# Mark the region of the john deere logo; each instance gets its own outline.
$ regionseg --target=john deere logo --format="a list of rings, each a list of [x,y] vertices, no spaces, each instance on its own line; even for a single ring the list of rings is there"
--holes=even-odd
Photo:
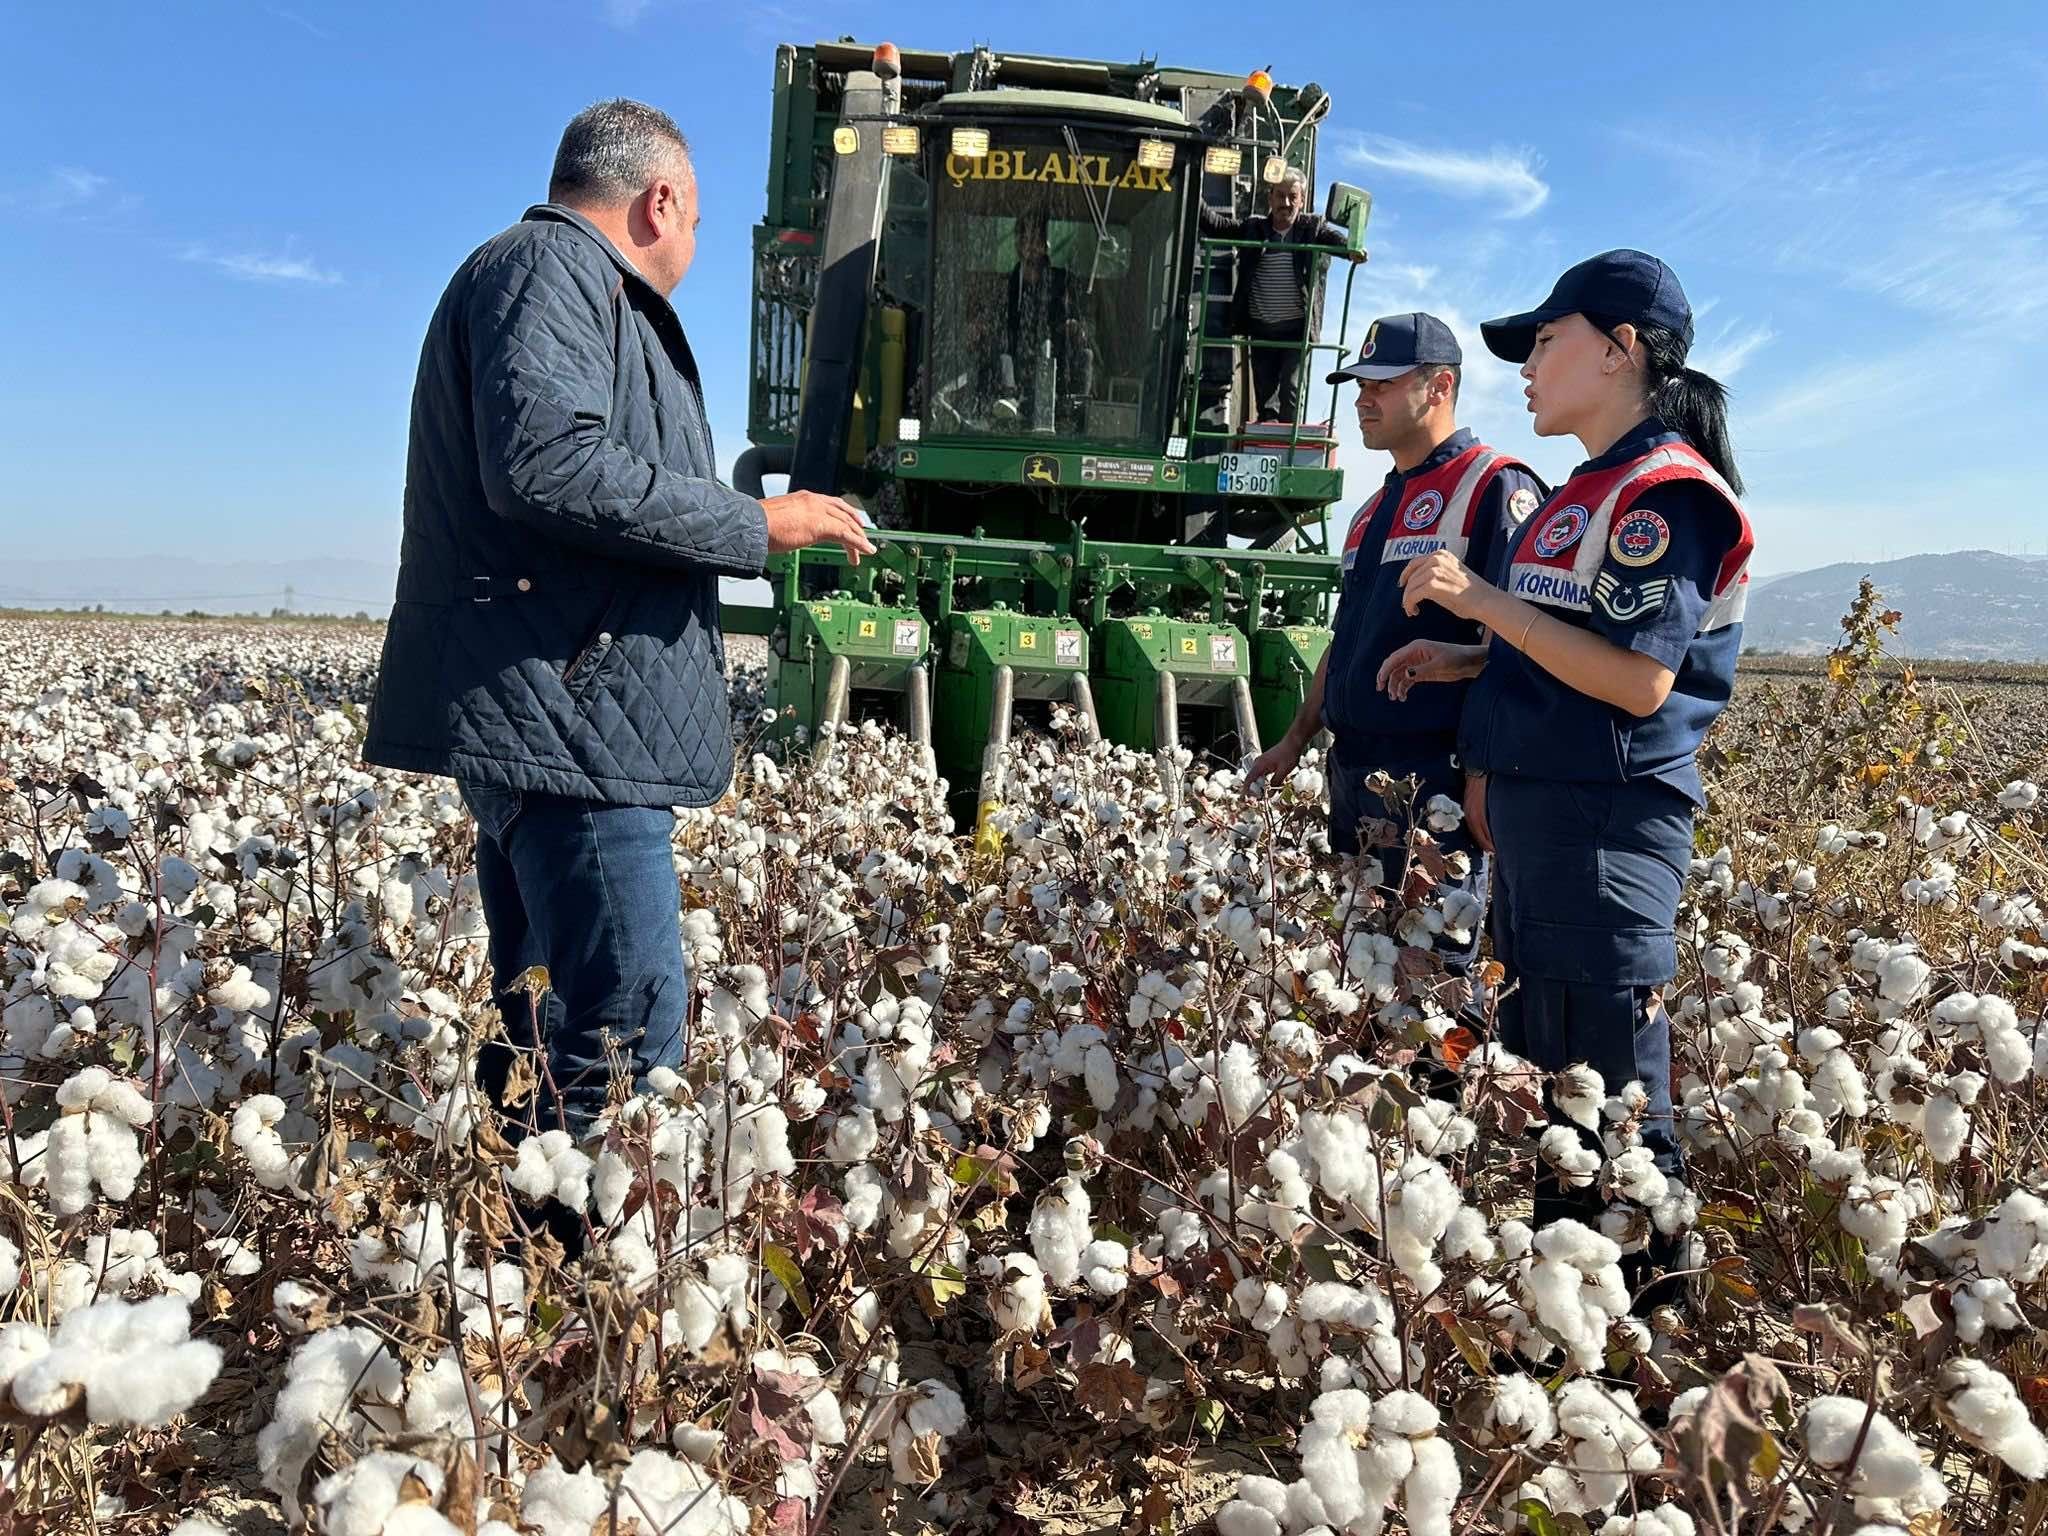
[[[1162,480],[1168,484],[1178,484],[1181,479],[1180,465],[1169,462],[1162,465],[1161,470]]]
[[[1061,462],[1056,456],[1048,454],[1032,454],[1025,457],[1023,464],[1023,481],[1028,484],[1034,483],[1056,485],[1061,482]]]

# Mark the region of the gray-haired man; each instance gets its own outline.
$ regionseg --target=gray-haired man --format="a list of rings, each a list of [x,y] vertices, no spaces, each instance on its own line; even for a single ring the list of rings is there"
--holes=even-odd
[[[758,576],[768,553],[833,539],[854,556],[873,551],[856,510],[838,499],[801,492],[757,501],[719,482],[697,368],[670,296],[695,256],[698,191],[685,140],[670,117],[649,106],[617,99],[586,109],[564,131],[545,202],[467,257],[449,284],[428,327],[413,395],[400,573],[364,754],[373,763],[455,777],[478,824],[477,871],[500,1010],[514,1045],[539,1047],[542,1086],[534,1118],[580,1130],[604,1108],[614,1054],[636,1080],[680,1059],[688,994],[671,849],[672,807],[709,805],[728,787],[732,750],[718,604],[720,575]],[[502,1099],[511,1056],[497,1050],[480,1063],[484,1088]],[[538,965],[548,973],[545,1010],[536,1018],[521,978]]]
[[[1231,310],[1231,331],[1256,343],[1289,343],[1250,347],[1256,410],[1247,412],[1247,420],[1287,422],[1298,420],[1303,344],[1316,310],[1314,246],[1333,250],[1356,262],[1364,255],[1349,251],[1347,229],[1318,215],[1306,213],[1307,185],[1303,172],[1291,168],[1269,190],[1269,213],[1236,219],[1205,206],[1200,210],[1203,233],[1230,239],[1283,244],[1293,249],[1240,250],[1237,254],[1237,282]]]

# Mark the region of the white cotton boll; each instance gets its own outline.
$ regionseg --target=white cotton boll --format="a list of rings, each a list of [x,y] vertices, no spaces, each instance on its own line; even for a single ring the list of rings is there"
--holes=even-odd
[[[1091,1291],[1098,1297],[1107,1298],[1120,1294],[1126,1289],[1129,1279],[1129,1250],[1124,1244],[1111,1240],[1095,1240],[1085,1248],[1081,1260],[1083,1275]]]
[[[1462,1204],[1457,1187],[1446,1170],[1434,1160],[1418,1154],[1409,1158],[1386,1195],[1387,1230],[1385,1234],[1390,1255],[1399,1269],[1425,1293],[1435,1289],[1444,1277],[1432,1258],[1437,1241]]]
[[[1262,1280],[1255,1276],[1247,1276],[1233,1287],[1232,1298],[1239,1311],[1257,1332],[1270,1333],[1287,1313],[1288,1298],[1285,1289],[1277,1284]]]
[[[1224,1504],[1216,1513],[1216,1530],[1219,1536],[1281,1536],[1284,1528],[1280,1517],[1258,1505],[1239,1498]]]
[[[230,1536],[225,1528],[204,1515],[194,1515],[186,1517],[171,1529],[167,1536]]]
[[[2048,1476],[2048,1442],[2032,1422],[2027,1409],[2010,1380],[1998,1370],[1978,1360],[1961,1358],[1949,1361],[1937,1375],[1935,1387],[1947,1416],[1964,1438],[2030,1480]]]
[[[1451,1522],[1461,1485],[1455,1450],[1448,1440],[1432,1437],[1414,1442],[1414,1465],[1402,1483],[1403,1507],[1410,1536],[1450,1536]]]
[[[840,1164],[856,1164],[865,1162],[879,1144],[880,1132],[874,1113],[866,1107],[857,1107],[836,1117],[827,1133],[825,1155],[829,1161]]]
[[[1932,973],[1931,968],[1924,959],[1910,948],[1903,946],[1890,951],[1878,967],[1879,991],[1886,1000],[1900,1004],[1910,1003],[1922,994]]]
[[[272,1001],[272,993],[254,981],[250,967],[237,965],[229,977],[209,990],[207,996],[210,1003],[240,1013],[258,1013],[269,1008]]]
[[[1092,1103],[1099,1112],[1107,1114],[1115,1107],[1120,1086],[1113,1056],[1106,1045],[1098,1043],[1090,1046],[1086,1052],[1084,1070],[1085,1083]]]
[[[1599,1527],[1598,1536],[1697,1536],[1697,1525],[1692,1516],[1676,1505],[1667,1504],[1641,1510],[1632,1515],[1612,1517]]]
[[[1539,1157],[1555,1171],[1561,1188],[1580,1189],[1590,1187],[1600,1172],[1602,1161],[1599,1152],[1588,1146],[1576,1131],[1566,1126],[1554,1126],[1542,1133],[1538,1143]]]
[[[231,1120],[230,1137],[232,1144],[243,1153],[258,1184],[269,1189],[285,1189],[290,1181],[290,1158],[275,1128],[284,1117],[286,1109],[282,1100],[271,1094],[256,1094],[238,1104]]]
[[[51,1337],[48,1350],[12,1376],[11,1393],[16,1406],[33,1417],[61,1412],[80,1396],[89,1420],[112,1425],[161,1425],[187,1410],[204,1395],[221,1368],[222,1352],[215,1344],[190,1339],[187,1302],[180,1296],[159,1296],[137,1303],[110,1297],[67,1312]]]
[[[588,1532],[604,1519],[611,1504],[611,1495],[602,1479],[592,1470],[567,1471],[552,1455],[527,1475],[521,1492],[520,1515],[523,1526],[542,1532]]]
[[[1956,1317],[1957,1335],[1961,1342],[1974,1344],[1981,1340],[1986,1329],[2009,1330],[2025,1326],[2025,1318],[2019,1309],[2017,1297],[2009,1281],[2001,1277],[1980,1277],[1965,1282],[1954,1290],[1951,1298]]]
[[[1438,833],[1448,833],[1456,830],[1464,821],[1464,811],[1460,802],[1441,794],[1433,794],[1425,804],[1425,821],[1429,830]]]
[[[1251,1047],[1243,1041],[1233,1041],[1222,1055],[1217,1072],[1219,1094],[1228,1124],[1234,1127],[1243,1125],[1266,1101],[1270,1089],[1258,1070],[1257,1058]]]
[[[1922,1130],[1930,1155],[1936,1163],[1945,1165],[1954,1161],[1959,1154],[1968,1135],[1970,1122],[1965,1107],[1946,1095],[1937,1095],[1926,1101]]]
[[[1556,1433],[1556,1421],[1549,1395],[1540,1382],[1525,1374],[1514,1373],[1493,1378],[1481,1428],[1481,1444],[1489,1446],[1507,1446],[1535,1449],[1548,1445]]]
[[[2001,808],[2012,811],[2032,810],[2040,798],[2040,791],[2037,785],[2027,780],[2016,779],[2007,783],[1998,795],[1998,803]]]
[[[1810,1402],[1805,1413],[1805,1435],[1809,1455],[1818,1467],[1848,1475],[1848,1491],[1857,1498],[1906,1499],[1920,1492],[1924,1466],[1915,1442],[1882,1413],[1870,1415],[1867,1434],[1864,1429],[1868,1407],[1861,1399],[1825,1395]],[[1860,1452],[1856,1449],[1859,1435],[1863,1437]],[[1852,1454],[1855,1458],[1853,1472],[1849,1466]]]
[[[1552,1097],[1557,1109],[1570,1120],[1589,1131],[1599,1132],[1600,1126],[1600,1109],[1607,1096],[1606,1087],[1600,1074],[1583,1062],[1567,1068],[1558,1074],[1553,1086]]]
[[[1064,1289],[1080,1278],[1082,1254],[1092,1239],[1090,1199],[1084,1185],[1072,1175],[1063,1176],[1039,1198],[1027,1225],[1033,1252],[1049,1284]]]

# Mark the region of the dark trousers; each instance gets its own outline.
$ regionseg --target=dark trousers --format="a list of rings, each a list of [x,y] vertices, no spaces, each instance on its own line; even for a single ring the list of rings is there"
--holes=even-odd
[[[1300,420],[1299,383],[1303,362],[1301,347],[1306,335],[1306,317],[1276,324],[1250,318],[1248,337],[1252,342],[1286,342],[1292,346],[1254,346],[1249,348],[1257,418],[1294,422]]]
[[[480,896],[488,928],[493,987],[508,1038],[480,1051],[476,1077],[487,1095],[501,1107],[516,1054],[531,1050],[541,1086],[531,1101],[507,1107],[514,1123],[581,1133],[605,1107],[614,1051],[639,1089],[653,1067],[681,1065],[690,990],[680,931],[678,883],[670,844],[675,819],[669,809],[613,806],[592,801],[464,784],[461,791],[478,825],[477,864]],[[538,1019],[522,976],[537,965],[548,972]]]
[[[1359,825],[1365,818],[1392,821],[1404,842],[1410,813],[1394,809],[1365,786],[1365,779],[1378,770],[1398,782],[1412,776],[1418,780],[1414,816],[1418,825],[1424,821],[1424,808],[1431,797],[1440,793],[1457,802],[1462,794],[1463,774],[1452,766],[1449,743],[1421,752],[1382,747],[1377,741],[1360,745],[1339,742],[1329,758],[1329,834],[1332,853],[1344,858],[1360,852]],[[1430,834],[1446,852],[1465,852],[1471,861],[1468,875],[1461,880],[1445,882],[1486,902],[1489,889],[1488,861],[1461,825],[1455,832]],[[1451,973],[1465,975],[1477,959],[1483,922],[1474,925],[1470,942],[1461,946],[1442,941],[1436,950]],[[1401,848],[1386,849],[1383,860],[1389,881],[1398,880]]]
[[[1673,1119],[1671,1028],[1662,997],[1675,972],[1673,926],[1691,849],[1692,805],[1666,786],[1562,784],[1497,775],[1487,781],[1487,814],[1496,852],[1491,918],[1495,956],[1506,966],[1509,986],[1496,1015],[1502,1045],[1548,1073],[1582,1062],[1599,1072],[1609,1095],[1638,1080],[1649,1094],[1641,1138],[1663,1173],[1682,1178],[1685,1169]],[[1538,1166],[1534,1226],[1568,1217],[1596,1226],[1603,1202],[1597,1189],[1562,1190],[1547,1166]],[[1649,1253],[1624,1265],[1641,1310],[1668,1296],[1668,1288],[1641,1290],[1642,1275],[1669,1262],[1675,1244],[1653,1235]],[[1574,1126],[1590,1147],[1596,1138]],[[1553,1124],[1573,1124],[1553,1113]]]

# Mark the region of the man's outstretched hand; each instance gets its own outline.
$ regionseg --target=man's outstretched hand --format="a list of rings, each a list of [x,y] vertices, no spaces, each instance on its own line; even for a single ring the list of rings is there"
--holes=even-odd
[[[839,497],[799,490],[761,500],[766,519],[769,551],[775,553],[791,552],[819,542],[835,542],[841,545],[854,565],[862,555],[874,553],[875,547],[856,507]]]
[[[1246,772],[1245,784],[1247,789],[1266,779],[1278,784],[1293,772],[1303,754],[1304,745],[1289,735],[1262,753]]]

